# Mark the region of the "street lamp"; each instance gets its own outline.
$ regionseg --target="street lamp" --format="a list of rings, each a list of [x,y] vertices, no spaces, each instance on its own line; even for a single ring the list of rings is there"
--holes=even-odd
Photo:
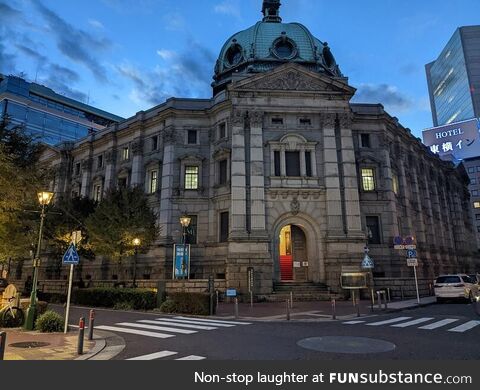
[[[180,223],[183,229],[183,251],[182,264],[181,269],[185,279],[187,278],[187,273],[186,271],[187,267],[185,259],[186,255],[186,241],[187,229],[189,226],[191,222],[191,217],[185,215],[180,218]]]
[[[40,258],[41,244],[43,232],[44,220],[46,215],[45,210],[46,206],[49,205],[55,193],[46,191],[42,191],[37,194],[40,206],[41,206],[41,212],[40,214],[41,218],[38,241],[37,245],[36,254],[33,262],[34,274],[33,281],[32,290],[30,298],[30,304],[28,308],[25,323],[25,330],[33,330],[36,314],[37,288],[38,268],[40,264]]]
[[[141,244],[141,240],[138,238],[134,238],[133,240],[133,244],[135,251],[134,256],[134,260],[133,279],[133,288],[137,288],[136,281],[137,261],[138,249]]]

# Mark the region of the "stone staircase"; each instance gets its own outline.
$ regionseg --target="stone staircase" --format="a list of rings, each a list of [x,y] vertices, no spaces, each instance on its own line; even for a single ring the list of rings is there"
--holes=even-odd
[[[290,293],[293,292],[293,297],[294,301],[309,301],[330,300],[332,296],[327,285],[322,283],[304,282],[282,282],[274,284],[274,290],[273,294],[266,296],[266,301],[275,302],[285,301],[290,298]]]

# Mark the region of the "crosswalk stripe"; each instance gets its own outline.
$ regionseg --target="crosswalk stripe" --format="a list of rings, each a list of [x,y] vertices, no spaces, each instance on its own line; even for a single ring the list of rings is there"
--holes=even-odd
[[[205,325],[209,325],[217,327],[225,327],[229,328],[231,327],[235,327],[235,325],[229,324],[216,323],[208,322],[201,322],[192,320],[174,319],[169,319],[165,320],[164,318],[159,318],[156,320],[161,321],[165,321],[183,323],[190,324]]]
[[[393,319],[377,322],[365,324],[368,326],[378,326],[383,325],[390,324],[407,320],[411,319],[413,317],[398,317]]]
[[[352,321],[344,322],[342,323],[348,325],[352,325],[364,323],[367,321],[363,321],[359,320],[357,321]]]
[[[141,320],[137,322],[143,323],[159,325],[173,326],[177,327],[194,329],[203,330],[212,330],[219,329],[216,327],[208,326],[204,326],[189,324],[183,324],[166,320]]]
[[[458,319],[444,319],[425,326],[419,327],[419,329],[430,330],[436,329],[452,323],[458,321]]]
[[[453,332],[462,333],[471,329],[472,329],[477,326],[480,325],[480,321],[469,321],[469,322],[449,330],[449,332]]]
[[[111,326],[97,326],[96,329],[109,331],[116,332],[126,333],[138,335],[151,337],[164,339],[168,338],[175,337],[175,335],[164,334],[160,333],[144,331],[141,330],[124,328]]]
[[[118,323],[115,325],[122,326],[133,327],[146,329],[150,330],[154,330],[168,332],[183,334],[187,334],[186,335],[198,333],[197,331],[191,330],[174,328],[159,326],[150,325],[135,323],[130,323],[127,322],[123,323]]]
[[[404,323],[391,325],[393,327],[403,328],[419,324],[433,320],[435,319],[433,318],[420,318],[418,319],[417,319],[407,322]]]
[[[176,359],[174,360],[181,361],[194,361],[205,360],[206,358],[201,356],[191,355],[183,358]]]
[[[251,325],[251,323],[245,322],[231,321],[227,321],[211,319],[202,319],[198,318],[184,317],[178,316],[173,318],[183,320],[194,320],[200,322],[204,322],[221,324],[238,325]]]
[[[159,352],[146,355],[128,359],[127,360],[145,361],[149,360],[153,360],[171,356],[179,354],[177,352],[165,351],[161,351],[163,352]]]

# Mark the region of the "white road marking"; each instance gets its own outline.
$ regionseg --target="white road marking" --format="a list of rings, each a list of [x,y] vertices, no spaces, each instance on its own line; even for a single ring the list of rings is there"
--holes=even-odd
[[[341,324],[352,325],[359,324],[367,322],[365,321],[358,320],[356,321],[352,321],[344,322]]]
[[[183,358],[176,359],[174,360],[181,361],[195,361],[204,360],[207,358],[200,356],[191,355]]]
[[[430,330],[436,329],[452,323],[458,321],[458,319],[444,319],[425,326],[419,327],[419,329]]]
[[[165,321],[183,323],[188,324],[207,325],[218,327],[224,327],[231,328],[229,327],[234,327],[237,325],[226,324],[207,322],[202,322],[191,320],[175,319],[171,319],[159,318],[156,320],[161,321]]]
[[[130,323],[127,322],[123,323],[118,323],[114,325],[120,326],[133,327],[159,331],[176,333],[189,335],[190,334],[194,334],[199,332],[192,330],[190,330],[174,328],[159,326],[150,325],[135,323]]]
[[[177,352],[165,351],[161,351],[163,352],[159,352],[146,355],[128,359],[126,360],[131,360],[144,361],[160,359],[166,357],[167,357],[179,354]]]
[[[411,319],[413,317],[398,317],[393,319],[377,322],[365,324],[368,326],[379,326],[383,325],[390,324],[407,320]]]
[[[480,325],[480,321],[470,321],[466,323],[455,328],[449,330],[449,332],[453,332],[462,333],[474,328],[479,325]]]
[[[171,335],[159,333],[144,331],[140,330],[123,328],[111,326],[98,326],[94,328],[101,330],[105,330],[115,332],[127,333],[132,334],[144,336],[164,339],[168,338],[175,337],[175,335]]]
[[[211,319],[203,319],[188,317],[184,317],[178,316],[173,318],[183,320],[194,320],[200,322],[204,322],[221,324],[238,325],[251,325],[251,323],[234,321],[227,321]]]
[[[143,323],[159,325],[174,326],[184,328],[196,329],[201,330],[212,330],[219,329],[216,327],[204,326],[187,324],[183,324],[167,320],[141,320],[137,322]]]
[[[404,323],[391,325],[393,327],[403,328],[411,326],[416,325],[433,320],[435,319],[433,318],[421,318],[417,319],[407,322]]]

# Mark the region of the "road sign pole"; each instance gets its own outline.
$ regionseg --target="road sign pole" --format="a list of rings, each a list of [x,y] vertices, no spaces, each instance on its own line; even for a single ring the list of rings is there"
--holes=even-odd
[[[67,297],[66,309],[65,318],[64,333],[66,334],[68,331],[69,314],[70,308],[71,293],[72,287],[73,278],[74,266],[72,263],[70,266],[70,270],[69,283]]]
[[[416,268],[417,268],[416,266],[412,268],[414,268],[414,273],[416,288],[417,299],[417,303],[420,304],[420,300],[419,291],[417,275]]]

